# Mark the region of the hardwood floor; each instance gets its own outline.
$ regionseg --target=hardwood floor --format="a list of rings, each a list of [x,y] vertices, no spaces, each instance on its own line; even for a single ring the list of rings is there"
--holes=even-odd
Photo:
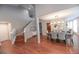
[[[14,45],[12,45],[10,40],[3,41],[0,48],[0,53],[3,54],[66,54],[79,53],[77,50],[75,51],[70,47],[66,46],[63,42],[61,43],[59,43],[49,40],[45,37],[41,37],[41,43],[39,44],[37,43],[37,39],[38,38],[34,37],[31,39],[30,39],[25,43],[24,44],[23,36],[19,36],[19,38],[18,36]]]

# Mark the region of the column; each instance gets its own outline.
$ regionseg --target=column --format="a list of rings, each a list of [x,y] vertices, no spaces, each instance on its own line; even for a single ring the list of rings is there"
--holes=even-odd
[[[35,11],[34,9],[35,15],[36,24],[37,34],[37,41],[39,45],[40,42],[40,34],[39,23],[39,19],[37,11],[37,7],[39,6],[34,5],[34,7]]]
[[[39,19],[40,18],[36,17],[36,23],[37,27],[36,25],[37,31],[37,40],[39,44],[40,42],[40,34],[39,23]]]

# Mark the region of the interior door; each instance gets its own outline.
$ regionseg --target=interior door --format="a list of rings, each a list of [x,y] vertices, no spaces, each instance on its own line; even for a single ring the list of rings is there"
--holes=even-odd
[[[0,41],[8,40],[9,38],[9,28],[7,22],[6,24],[2,23],[0,23]]]
[[[51,27],[50,23],[47,23],[47,31],[50,32],[51,32]]]

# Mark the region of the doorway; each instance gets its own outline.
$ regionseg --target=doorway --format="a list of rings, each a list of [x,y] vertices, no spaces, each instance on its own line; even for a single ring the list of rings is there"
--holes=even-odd
[[[50,23],[47,23],[47,32],[51,32],[51,27]]]
[[[40,35],[42,35],[42,23],[41,22],[39,23]]]
[[[0,23],[0,41],[9,40],[9,27],[8,23]]]

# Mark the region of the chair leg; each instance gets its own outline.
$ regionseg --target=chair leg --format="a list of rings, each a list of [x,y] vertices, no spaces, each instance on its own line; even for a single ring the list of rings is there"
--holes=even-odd
[[[0,41],[0,45],[1,47],[1,43]]]
[[[57,40],[55,41],[59,43],[61,41],[59,39],[55,39]]]
[[[66,44],[66,40],[64,40],[65,45]]]
[[[53,41],[55,40],[51,38],[51,41]]]

